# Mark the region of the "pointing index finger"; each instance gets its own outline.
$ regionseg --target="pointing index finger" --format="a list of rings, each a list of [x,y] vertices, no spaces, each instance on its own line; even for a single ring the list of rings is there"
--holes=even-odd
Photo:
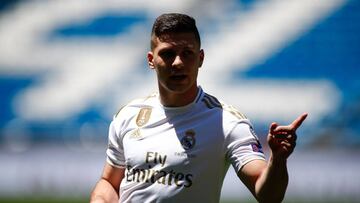
[[[301,115],[290,124],[291,128],[295,131],[299,126],[300,128],[300,126],[306,118],[308,114],[306,113],[304,113]]]

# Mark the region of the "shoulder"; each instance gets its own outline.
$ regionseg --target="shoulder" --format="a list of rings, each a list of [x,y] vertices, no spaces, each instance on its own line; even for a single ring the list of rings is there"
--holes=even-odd
[[[222,103],[223,115],[222,113],[223,123],[224,133],[227,135],[231,133],[234,129],[237,126],[241,126],[247,129],[253,128],[252,127],[252,125],[249,119],[241,112],[238,109],[231,105],[224,103]]]
[[[132,100],[132,101],[125,105],[121,107],[113,117],[110,127],[114,129],[114,132],[118,133],[121,132],[129,127],[140,114],[142,109],[148,109],[153,107],[157,98],[157,94],[151,94],[149,96]]]
[[[233,106],[225,102],[210,94],[206,93],[204,93],[201,99],[201,100],[207,108],[216,110],[221,111],[222,111],[223,115],[224,116],[229,117],[235,119],[247,119],[247,117],[236,108]]]
[[[241,112],[236,108],[234,106],[224,103],[222,103],[222,108],[225,116],[226,115],[230,117],[235,117],[233,118],[241,120],[245,119],[248,120],[248,118]]]
[[[240,111],[235,107],[225,102],[210,94],[206,93],[204,93],[201,99],[202,102],[204,107],[202,108],[206,108],[219,116],[218,118],[221,118],[221,122],[224,135],[229,135],[233,130],[236,126],[241,126],[245,128],[250,129],[252,128],[252,125],[250,121],[245,115],[245,114]]]
[[[131,116],[138,113],[140,109],[147,108],[152,108],[154,105],[158,96],[158,93],[155,92],[145,97],[135,99],[131,101],[125,105],[120,108],[114,116],[114,120],[123,119]]]

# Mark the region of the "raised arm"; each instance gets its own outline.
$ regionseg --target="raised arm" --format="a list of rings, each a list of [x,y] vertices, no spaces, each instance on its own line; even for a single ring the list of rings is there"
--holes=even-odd
[[[118,168],[106,163],[103,172],[101,179],[99,180],[91,194],[90,201],[92,203],[114,203],[119,201],[119,190],[120,184],[122,180],[124,177],[125,168]]]
[[[268,202],[273,203],[282,201],[284,197],[288,183],[287,159],[293,151],[296,145],[296,129],[300,126],[307,116],[308,114],[304,113],[296,119],[289,125],[285,126],[280,126],[276,123],[271,123],[267,139],[271,152],[268,163],[261,160],[254,160],[245,165],[238,173],[239,178],[240,178],[253,194],[259,202]]]

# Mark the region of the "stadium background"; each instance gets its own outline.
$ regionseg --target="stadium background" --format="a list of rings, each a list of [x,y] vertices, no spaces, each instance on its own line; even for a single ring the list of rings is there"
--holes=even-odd
[[[146,66],[145,55],[149,46],[149,33],[154,18],[162,12],[185,12],[197,18],[206,55],[205,63],[200,72],[200,84],[209,92],[232,104],[249,117],[255,125],[255,129],[263,144],[269,122],[276,121],[286,124],[302,112],[309,112],[309,117],[299,131],[298,147],[289,161],[290,181],[285,202],[360,202],[359,150],[360,142],[360,0],[293,0],[289,1],[273,0],[236,0],[132,1],[47,1],[2,0],[0,6],[0,202],[15,201],[28,202],[32,199],[36,202],[62,201],[75,202],[86,201],[91,190],[100,175],[105,158],[107,128],[113,114],[123,105],[135,97],[143,96],[156,89],[154,75]],[[222,201],[253,201],[251,195],[240,182],[231,168],[225,180],[222,195]]]

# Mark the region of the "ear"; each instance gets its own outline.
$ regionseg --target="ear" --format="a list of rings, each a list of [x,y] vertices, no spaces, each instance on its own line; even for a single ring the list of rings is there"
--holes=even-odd
[[[201,49],[199,55],[200,59],[199,64],[199,69],[202,65],[204,60],[204,51],[205,50]]]
[[[154,69],[155,68],[154,65],[153,61],[154,57],[153,56],[153,52],[151,51],[150,50],[147,54],[147,58],[148,64],[151,69]]]

